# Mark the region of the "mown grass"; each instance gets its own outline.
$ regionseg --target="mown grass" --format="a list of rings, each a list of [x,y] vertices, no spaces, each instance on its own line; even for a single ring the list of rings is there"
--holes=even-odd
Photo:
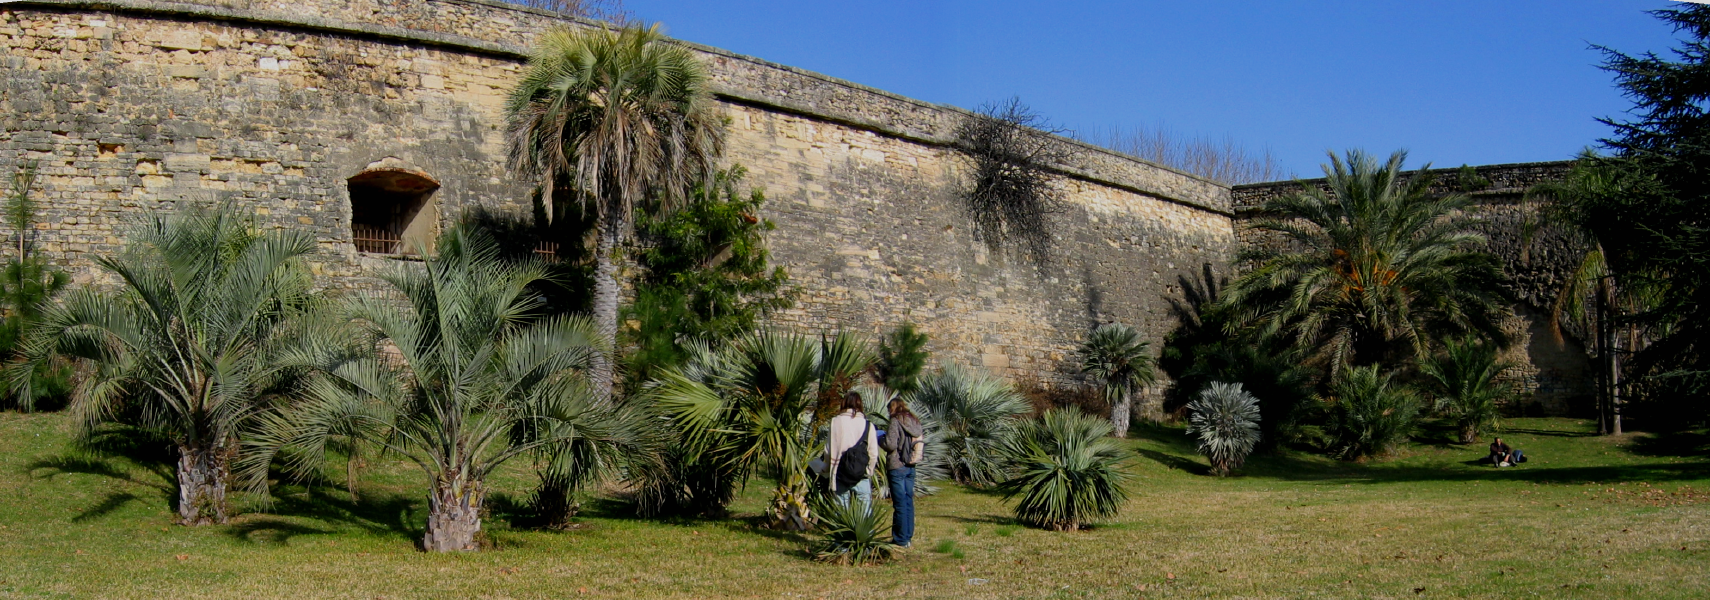
[[[1527,466],[1500,470],[1475,464],[1484,450],[1441,442],[1447,432],[1438,429],[1391,460],[1357,466],[1294,452],[1255,458],[1238,478],[1213,479],[1178,428],[1145,427],[1133,443],[1134,498],[1118,519],[1076,534],[1016,527],[999,495],[954,488],[920,501],[916,549],[896,563],[877,567],[842,567],[809,561],[802,537],[755,528],[769,485],[751,485],[728,520],[651,521],[633,518],[618,501],[593,500],[577,530],[536,532],[509,525],[530,481],[524,464],[498,478],[488,552],[430,556],[414,550],[423,517],[422,475],[394,462],[378,462],[365,472],[356,502],[343,491],[343,481],[284,489],[269,508],[245,500],[245,513],[228,526],[191,528],[170,525],[171,479],[159,456],[130,459],[79,455],[68,450],[72,425],[64,415],[0,414],[0,597],[354,598],[727,597],[749,598],[954,597],[1470,597],[1667,598],[1710,597],[1710,469],[1704,437],[1691,435],[1594,437],[1585,422],[1559,419],[1510,420],[1503,436],[1535,458]]]

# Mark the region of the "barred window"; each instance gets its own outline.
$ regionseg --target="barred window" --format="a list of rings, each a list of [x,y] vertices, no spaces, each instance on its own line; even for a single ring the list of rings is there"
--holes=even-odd
[[[440,187],[439,183],[425,173],[403,168],[371,168],[352,177],[347,181],[351,207],[351,226],[352,240],[358,252],[370,254],[395,255],[417,255],[430,250],[437,227],[437,211],[432,199],[433,193]]]

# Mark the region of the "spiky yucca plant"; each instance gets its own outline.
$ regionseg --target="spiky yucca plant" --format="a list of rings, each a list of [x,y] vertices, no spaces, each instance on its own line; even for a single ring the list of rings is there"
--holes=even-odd
[[[1212,382],[1187,407],[1190,412],[1190,434],[1199,436],[1198,450],[1210,460],[1213,474],[1225,476],[1241,466],[1260,440],[1259,422],[1261,417],[1258,399],[1244,391],[1239,383]]]
[[[1415,392],[1392,382],[1392,374],[1380,374],[1377,365],[1349,368],[1333,387],[1334,402],[1325,428],[1332,438],[1332,450],[1340,457],[1351,460],[1387,453],[1412,432],[1421,404]]]
[[[1075,530],[1090,520],[1113,516],[1127,499],[1125,484],[1127,476],[1121,467],[1127,453],[1116,440],[1109,437],[1112,427],[1108,422],[1072,409],[1051,409],[1037,419],[1021,423],[1004,446],[1005,454],[1013,466],[1014,474],[999,486],[1007,499],[1020,499],[1015,508],[1017,517],[1023,521],[1056,531]]]
[[[814,508],[819,516],[822,536],[813,550],[815,559],[842,564],[863,565],[881,563],[894,558],[902,549],[887,538],[891,526],[890,511],[879,502],[865,503],[857,501],[841,502],[828,498]]]
[[[983,372],[972,371],[950,364],[921,380],[920,387],[911,397],[910,405],[925,422],[929,415],[941,431],[948,473],[959,483],[980,486],[995,483],[1003,478],[1004,461],[1001,453],[1003,442],[1018,419],[1030,411],[1029,403],[1006,382]],[[929,454],[933,442],[928,439]]]
[[[1443,353],[1422,363],[1421,370],[1427,377],[1432,392],[1437,398],[1439,410],[1455,419],[1459,430],[1460,440],[1464,445],[1476,442],[1480,434],[1496,428],[1499,414],[1499,404],[1513,395],[1513,384],[1499,380],[1500,374],[1508,365],[1498,359],[1495,345],[1470,338],[1446,342]]]

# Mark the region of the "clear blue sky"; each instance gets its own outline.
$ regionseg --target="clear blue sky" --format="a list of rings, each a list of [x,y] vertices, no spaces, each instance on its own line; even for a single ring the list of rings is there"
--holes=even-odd
[[[1664,0],[1199,1],[1055,2],[892,0],[626,0],[626,6],[638,19],[663,22],[671,35],[930,101],[968,107],[1014,95],[1054,122],[1072,129],[1163,124],[1182,133],[1232,137],[1252,149],[1267,147],[1298,176],[1316,176],[1327,149],[1363,148],[1384,155],[1398,147],[1410,150],[1410,167],[1429,160],[1438,167],[1565,159],[1609,132],[1594,117],[1619,116],[1630,104],[1618,94],[1589,44],[1602,44],[1631,53],[1671,48],[1674,34],[1644,10],[1674,5]]]

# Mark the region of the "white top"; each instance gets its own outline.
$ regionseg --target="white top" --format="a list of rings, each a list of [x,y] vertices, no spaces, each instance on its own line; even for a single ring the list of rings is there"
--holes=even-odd
[[[854,446],[861,436],[863,429],[866,429],[866,439],[868,454],[867,476],[871,477],[879,456],[879,448],[875,430],[867,428],[868,422],[865,417],[852,410],[846,410],[833,418],[829,424],[830,438],[827,447],[831,489],[835,491],[838,464],[844,451]]]

